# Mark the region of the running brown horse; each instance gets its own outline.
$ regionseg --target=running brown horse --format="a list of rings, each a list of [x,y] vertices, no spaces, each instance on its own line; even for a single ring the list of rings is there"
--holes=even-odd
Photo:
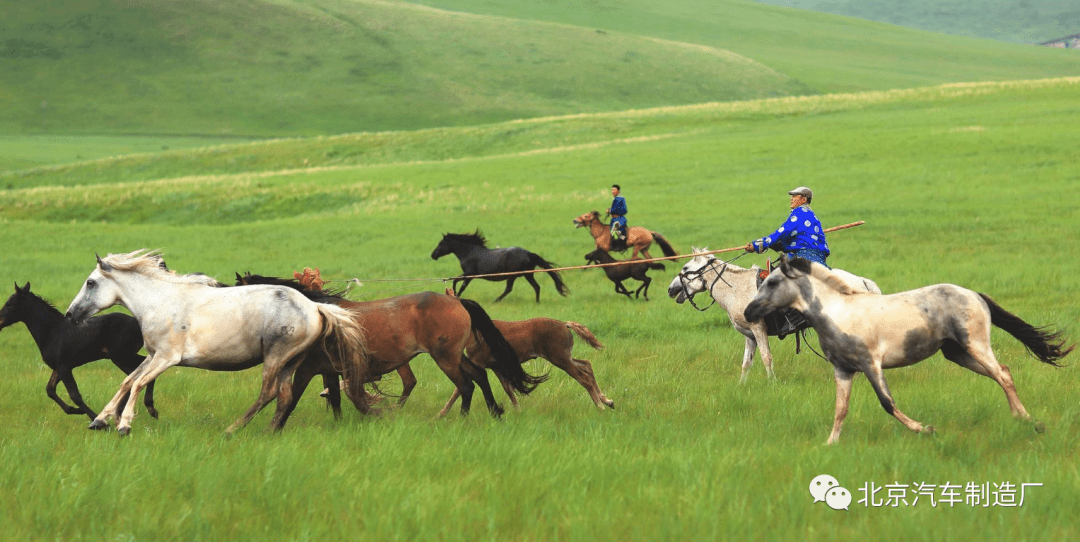
[[[486,343],[493,350],[493,362],[489,366],[499,377],[508,381],[513,389],[523,394],[529,394],[546,376],[535,377],[526,373],[513,350],[478,303],[428,291],[373,301],[357,302],[346,300],[339,292],[307,289],[295,280],[247,274],[242,277],[238,275],[238,285],[255,284],[274,284],[295,288],[313,301],[334,304],[351,311],[363,328],[369,331],[367,348],[369,358],[368,375],[375,377],[399,370],[420,353],[428,353],[464,397],[461,410],[463,416],[469,412],[474,385],[479,385],[493,417],[500,417],[504,410],[496,403],[484,369],[472,363],[465,355],[466,348],[475,348],[478,341]],[[292,393],[293,401],[286,414],[291,413],[301,394],[315,375],[333,373],[332,368],[306,364],[298,368],[294,377]],[[336,413],[340,400],[339,389],[336,382],[327,382],[330,402]],[[403,404],[417,382],[410,371],[404,380],[404,388],[399,403]]]
[[[577,228],[588,227],[591,235],[594,239],[596,248],[609,252],[615,251],[624,252],[626,248],[633,247],[631,258],[636,258],[640,252],[647,258],[651,258],[648,249],[655,240],[662,250],[665,256],[674,256],[678,254],[669,243],[663,235],[639,226],[629,228],[626,241],[626,247],[619,250],[613,244],[609,226],[602,222],[598,211],[592,211],[575,218],[573,222]]]
[[[521,321],[494,321],[495,325],[513,348],[522,363],[537,358],[544,358],[568,374],[586,389],[598,409],[604,410],[605,406],[614,409],[615,405],[598,387],[591,364],[588,360],[573,358],[574,333],[586,341],[588,345],[598,350],[604,347],[585,325],[574,322],[565,322],[548,318],[535,318]],[[467,354],[472,362],[481,367],[486,367],[493,362],[492,351],[483,343],[477,343],[475,347],[467,348]],[[506,392],[514,406],[518,406],[514,391],[508,383],[500,379]],[[455,391],[439,415],[445,415],[460,395]]]

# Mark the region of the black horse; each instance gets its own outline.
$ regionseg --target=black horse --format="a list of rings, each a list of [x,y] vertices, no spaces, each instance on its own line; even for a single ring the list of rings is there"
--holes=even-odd
[[[552,269],[553,265],[538,255],[519,247],[492,249],[486,248],[486,240],[479,230],[471,234],[445,234],[431,255],[432,259],[437,259],[448,254],[454,254],[460,261],[463,274],[453,280],[452,286],[455,294],[460,296],[472,280],[472,275],[480,275],[529,271],[539,268]],[[536,302],[540,297],[540,286],[530,272],[522,275],[509,275],[483,278],[490,281],[507,281],[506,289],[494,302],[500,301],[511,292],[514,281],[520,276],[524,277],[536,292]],[[565,296],[570,292],[557,271],[548,271],[559,294]],[[456,286],[462,281],[460,291]]]
[[[17,322],[24,323],[37,344],[43,360],[53,371],[46,388],[47,395],[68,414],[86,414],[92,421],[98,415],[84,402],[72,373],[73,369],[98,360],[108,358],[126,374],[130,374],[146,357],[138,353],[143,346],[143,338],[139,324],[134,317],[120,313],[111,313],[87,319],[84,323],[77,325],[67,318],[49,302],[31,292],[29,281],[22,289],[15,285],[15,292],[0,309],[0,330]],[[153,402],[154,382],[147,385],[144,403],[148,412],[154,418],[159,417]],[[57,382],[63,382],[70,398],[77,406],[69,406],[56,393]]]
[[[608,279],[614,283],[616,293],[622,294],[630,298],[630,292],[621,282],[631,278],[638,280],[643,283],[635,292],[635,298],[643,293],[645,300],[648,301],[647,292],[652,279],[646,275],[649,269],[665,270],[665,265],[658,263],[638,263],[607,266],[602,268]],[[612,257],[607,251],[598,248],[584,256],[585,260],[590,263],[605,264],[619,262],[627,262],[631,260],[618,260]]]

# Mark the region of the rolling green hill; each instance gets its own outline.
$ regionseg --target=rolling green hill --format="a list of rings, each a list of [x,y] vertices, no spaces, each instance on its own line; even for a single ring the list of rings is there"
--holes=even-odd
[[[722,50],[588,28],[446,12],[407,4],[346,0],[268,1],[264,0],[127,3],[54,0],[17,6],[1,24],[7,52],[0,78],[6,105],[0,113],[0,131],[9,133],[154,134],[198,134],[222,136],[307,135],[480,123],[536,116],[787,95],[803,89],[786,76],[756,62]]]
[[[431,0],[422,3],[441,8],[610,29],[721,48],[754,59],[805,84],[812,93],[824,93],[916,87],[950,82],[1045,78],[1080,74],[1080,58],[1074,52],[953,36],[815,12],[761,4],[747,0],[623,0],[524,2],[513,0]]]
[[[120,3],[109,0],[50,0],[9,5],[1,24],[0,84],[5,106],[0,112],[0,134],[69,134],[153,137],[182,135],[222,138],[311,135],[478,124],[517,118],[844,91],[914,87],[951,82],[1042,78],[1077,74],[1079,61],[1071,52],[960,38],[737,0],[675,0],[663,3],[641,0],[587,3],[444,0],[431,7],[371,0],[263,0]],[[41,161],[34,158],[4,157],[0,167],[26,167]]]

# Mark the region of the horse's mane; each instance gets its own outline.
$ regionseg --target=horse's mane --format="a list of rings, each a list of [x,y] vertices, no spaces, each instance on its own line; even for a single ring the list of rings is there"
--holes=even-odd
[[[198,273],[183,275],[179,275],[173,271],[168,269],[160,250],[140,249],[126,254],[110,254],[100,259],[102,263],[113,270],[132,272],[159,279],[177,283],[197,284],[214,287],[219,287],[223,285],[208,275]]]
[[[837,292],[844,295],[864,294],[868,291],[855,289],[837,276],[834,272],[825,266],[820,264],[814,266],[814,262],[800,258],[795,258],[790,261],[792,267],[821,281]]]
[[[297,280],[277,277],[269,277],[247,273],[242,278],[244,285],[272,285],[289,287],[296,290],[312,301],[323,303],[331,303],[335,304],[340,301],[346,301],[344,289],[329,289],[315,290],[306,287]],[[239,281],[236,286],[242,285]]]
[[[31,296],[38,301],[45,305],[47,309],[59,316],[63,317],[63,314],[52,302],[33,292],[29,290],[23,290],[19,289],[21,294],[27,294]]]
[[[448,233],[444,235],[444,239],[461,242],[466,244],[475,245],[486,247],[486,239],[478,228],[474,233],[457,234],[453,233]]]

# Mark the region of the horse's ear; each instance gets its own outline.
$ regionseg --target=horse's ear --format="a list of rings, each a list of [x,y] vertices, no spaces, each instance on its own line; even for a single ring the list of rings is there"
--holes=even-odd
[[[97,260],[98,265],[103,272],[111,271],[111,267],[102,260],[99,255],[95,252],[95,256]]]
[[[30,292],[31,285],[29,281],[27,281],[22,289],[23,292]]]
[[[243,280],[241,275],[237,272],[234,272],[236,279],[236,283],[237,285],[241,285],[242,281]]]

